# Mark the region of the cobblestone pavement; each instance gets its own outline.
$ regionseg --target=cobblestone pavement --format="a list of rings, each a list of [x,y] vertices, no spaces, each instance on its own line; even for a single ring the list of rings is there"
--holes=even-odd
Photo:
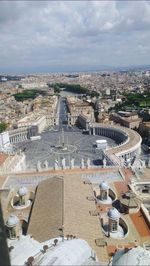
[[[76,159],[74,161],[75,166],[80,166],[82,157],[86,162],[88,158],[91,160],[91,165],[97,165],[103,163],[99,160],[100,154],[94,146],[97,139],[106,139],[109,147],[115,145],[115,141],[111,139],[99,136],[87,135],[82,134],[82,131],[77,129],[76,127],[70,129],[66,127],[66,131],[62,132],[61,128],[56,131],[53,129],[48,129],[41,134],[41,139],[34,141],[28,141],[16,144],[15,147],[16,149],[20,149],[24,151],[26,156],[27,169],[36,168],[37,166],[37,162],[40,161],[41,163],[41,167],[44,167],[45,160],[49,161],[48,162],[48,167],[54,167],[55,160],[58,160],[60,166],[62,158],[66,158],[66,166],[68,166],[71,159],[72,158]],[[64,150],[61,149],[63,138],[64,140]],[[67,145],[67,149],[65,148]]]

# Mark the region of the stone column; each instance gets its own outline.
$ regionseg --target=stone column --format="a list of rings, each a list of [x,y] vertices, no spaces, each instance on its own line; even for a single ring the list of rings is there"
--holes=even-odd
[[[95,128],[93,126],[93,135],[95,135]]]

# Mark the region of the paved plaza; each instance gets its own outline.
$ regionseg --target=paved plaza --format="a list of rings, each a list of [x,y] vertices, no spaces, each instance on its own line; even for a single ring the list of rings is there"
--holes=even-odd
[[[93,184],[98,184],[98,185],[103,181],[105,180],[106,182],[123,181],[123,179],[122,174],[118,171],[109,171],[105,172],[99,172],[93,173],[95,172],[82,174],[82,179],[86,179],[91,180],[89,181]]]
[[[26,163],[27,169],[36,169],[37,167],[38,161],[40,161],[40,167],[43,168],[45,167],[45,160],[47,168],[54,168],[55,163],[57,162],[59,168],[62,166],[62,159],[65,158],[65,163],[66,167],[70,166],[72,158],[74,161],[74,166],[81,166],[81,160],[82,164],[86,164],[87,160],[90,160],[90,165],[102,165],[102,160],[100,162],[101,152],[96,150],[95,146],[96,144],[96,140],[101,139],[106,139],[108,144],[108,148],[116,145],[115,141],[109,138],[99,136],[87,135],[83,134],[84,132],[76,126],[70,127],[67,123],[67,111],[66,100],[64,97],[60,97],[58,107],[59,105],[59,125],[52,128],[46,129],[41,135],[41,139],[39,140],[30,141],[30,140],[20,143],[14,145],[15,150],[21,149],[25,153],[26,157]]]
[[[74,166],[80,166],[83,157],[85,164],[88,158],[90,159],[91,165],[99,165],[103,163],[99,160],[100,156],[100,152],[97,151],[95,147],[96,141],[98,139],[106,139],[108,143],[108,147],[114,146],[116,142],[111,139],[105,137],[89,135],[84,135],[81,130],[80,131],[77,127],[69,128],[67,125],[63,132],[61,128],[55,129],[48,129],[41,134],[41,139],[39,140],[22,142],[15,145],[15,149],[20,149],[25,152],[26,158],[26,163],[27,169],[35,169],[39,160],[42,168],[47,160],[49,168],[53,168],[56,160],[58,161],[58,165],[61,166],[61,162],[64,157],[66,160],[66,166],[70,166],[70,160],[74,157]]]

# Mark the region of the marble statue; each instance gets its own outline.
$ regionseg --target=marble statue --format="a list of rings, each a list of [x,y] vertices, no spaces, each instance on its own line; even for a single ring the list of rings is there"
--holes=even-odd
[[[58,168],[58,161],[59,160],[55,159],[54,169],[57,170]]]
[[[71,169],[74,169],[74,158],[71,158],[71,166],[70,164]]]
[[[46,159],[44,163],[46,170],[48,169],[48,161]]]
[[[103,163],[103,168],[106,168],[106,158],[104,156]]]
[[[87,162],[87,168],[89,169],[91,165],[90,164],[90,159],[88,157]]]
[[[66,162],[64,157],[62,160],[62,169],[65,169],[66,167]]]
[[[37,163],[37,171],[41,171],[41,162],[39,160]]]
[[[150,168],[150,158],[148,161],[148,168]]]
[[[82,157],[81,162],[81,167],[83,170],[84,166],[84,159]]]

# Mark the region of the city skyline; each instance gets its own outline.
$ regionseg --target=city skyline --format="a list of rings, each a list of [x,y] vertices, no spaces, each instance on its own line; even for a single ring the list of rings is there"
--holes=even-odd
[[[148,54],[150,51],[148,44],[150,40],[150,3],[147,1],[136,2],[136,1],[58,1],[15,1],[11,2],[3,0],[0,4],[0,31],[1,35],[0,52],[1,62],[0,73],[26,73],[35,72],[92,71],[105,70],[108,68],[149,65],[149,59]]]

